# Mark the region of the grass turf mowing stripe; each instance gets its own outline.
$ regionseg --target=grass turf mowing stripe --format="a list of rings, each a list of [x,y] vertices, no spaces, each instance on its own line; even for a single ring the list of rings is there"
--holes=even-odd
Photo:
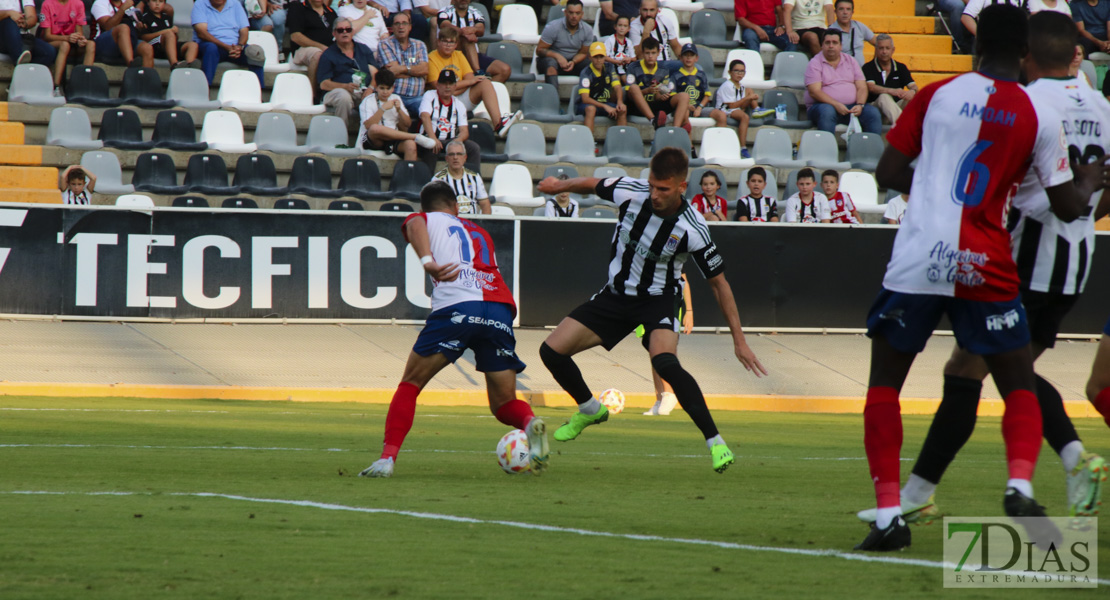
[[[715,547],[723,549],[785,554],[904,566],[935,568],[956,567],[954,563],[854,553],[830,549],[809,549],[755,545],[711,540],[609,532],[504,520],[491,520],[436,513],[353,506],[304,500],[259,498],[230,494],[206,492],[170,492],[162,494],[118,491],[84,492],[15,490],[0,492],[4,495],[157,496],[211,498],[256,503],[315,508],[323,510],[352,512],[368,514],[387,514],[421,519],[478,525],[496,525],[520,529],[558,533],[567,533],[585,536]],[[1025,573],[1014,571],[997,571],[998,575],[1022,575]],[[1099,585],[1110,586],[1110,579],[1095,579]]]

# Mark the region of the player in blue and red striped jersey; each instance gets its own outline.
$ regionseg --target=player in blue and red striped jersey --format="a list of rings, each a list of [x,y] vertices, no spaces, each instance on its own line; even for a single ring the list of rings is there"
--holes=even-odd
[[[881,186],[912,194],[913,199],[899,228],[881,291],[868,316],[868,335],[872,338],[871,369],[864,413],[864,441],[877,500],[877,518],[868,537],[855,548],[865,550],[895,550],[910,546],[910,532],[902,518],[899,503],[899,454],[903,438],[898,395],[917,353],[921,351],[942,315],[950,317],[959,347],[984,358],[1006,404],[1002,424],[1009,476],[1003,504],[1009,516],[1045,516],[1034,499],[1031,481],[1041,444],[1042,422],[1036,395],[1027,318],[1019,297],[1019,280],[1005,224],[1010,198],[1030,168],[1037,175],[1058,218],[1070,222],[1085,212],[1089,196],[1107,183],[1106,156],[1089,166],[1070,168],[1061,117],[1055,109],[1036,100],[1017,83],[1023,58],[1028,52],[1028,19],[1022,10],[1007,4],[987,7],[975,44],[980,58],[978,70],[927,86],[913,99],[892,131],[876,172]],[[1039,543],[1059,538],[1059,532],[1051,526],[1029,532]]]
[[[538,474],[547,468],[548,448],[544,420],[534,415],[529,404],[516,398],[516,375],[524,370],[525,365],[516,355],[512,324],[517,311],[514,299],[498,268],[492,239],[486,231],[472,222],[458,217],[456,192],[444,181],[432,181],[421,190],[421,212],[410,215],[401,227],[405,238],[420,257],[424,269],[433,280],[432,311],[408,358],[402,379],[393,397],[387,414],[381,458],[361,472],[361,476],[390,477],[401,446],[413,423],[417,397],[425,385],[441,370],[458,359],[467,348],[474,350],[476,369],[485,374],[490,410],[501,423],[526,431],[529,441],[532,471]]]

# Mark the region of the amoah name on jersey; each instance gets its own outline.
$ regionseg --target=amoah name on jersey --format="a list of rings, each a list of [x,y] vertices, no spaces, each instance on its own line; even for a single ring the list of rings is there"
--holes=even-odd
[[[982,107],[973,103],[964,103],[958,115],[963,116],[976,120],[1012,127],[1016,124],[1016,113],[991,107]]]

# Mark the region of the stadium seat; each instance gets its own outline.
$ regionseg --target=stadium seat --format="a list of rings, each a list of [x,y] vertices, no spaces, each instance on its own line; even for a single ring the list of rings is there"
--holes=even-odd
[[[194,2],[193,0],[168,0],[168,4],[174,8],[174,25],[180,27],[191,27],[191,13]]]
[[[289,198],[281,199],[275,201],[273,208],[280,210],[312,210],[310,205],[305,199]]]
[[[106,147],[128,150],[147,150],[154,147],[154,142],[143,140],[142,125],[136,112],[129,109],[115,108],[109,108],[103,112],[102,119],[97,138],[102,141]]]
[[[773,168],[765,168],[766,176],[766,185],[763,193],[767,196],[773,197],[781,204],[785,198],[779,198],[778,185]],[[747,184],[749,169],[744,169],[741,173],[739,182],[735,198],[739,198],[751,194]]]
[[[805,166],[805,161],[793,159],[793,145],[788,133],[780,128],[766,126],[758,129],[752,151],[752,156],[756,164],[770,165],[776,167],[791,168]]]
[[[382,204],[377,211],[386,212],[409,213],[414,212],[413,206],[405,202],[388,202]]]
[[[90,119],[86,111],[79,107],[59,107],[52,110],[46,136],[46,144],[50,146],[59,146],[81,150],[91,150],[103,148],[103,141],[92,139]]]
[[[143,209],[154,208],[155,204],[149,196],[138,194],[128,194],[117,197],[115,204],[116,206]]]
[[[549,24],[555,20],[559,19],[564,17],[565,7],[557,4],[557,5],[550,6],[545,20],[545,25]]]
[[[553,154],[560,161],[583,165],[603,165],[609,162],[608,156],[597,156],[596,144],[592,131],[583,125],[571,124],[566,124],[559,127],[554,145]]]
[[[774,79],[766,80],[762,56],[756,51],[744,49],[730,50],[726,58],[722,72],[722,77],[728,78],[728,66],[734,60],[742,60],[746,68],[745,75],[741,82],[747,89],[762,90],[768,90],[776,87],[778,83]]]
[[[839,186],[840,191],[851,196],[853,202],[860,212],[882,213],[886,207],[878,203],[878,187],[873,174],[857,171],[849,171],[841,174]]]
[[[503,39],[513,41],[523,45],[533,45],[539,42],[538,22],[535,10],[528,5],[516,4],[509,4],[502,7],[496,33],[502,35]]]
[[[63,106],[67,101],[66,97],[53,97],[53,79],[50,69],[46,66],[34,64],[24,64],[15,66],[8,92],[8,101],[43,106]]]
[[[524,71],[523,66],[523,61],[518,44],[507,42],[502,42],[500,40],[489,44],[486,50],[486,54],[491,58],[502,61],[509,65],[511,70],[511,74],[508,81],[518,82],[531,82],[535,81],[535,75]],[[472,6],[480,6],[480,3],[473,3]],[[495,34],[500,38],[500,34]]]
[[[254,199],[242,197],[226,198],[221,204],[222,208],[253,209],[258,209],[258,204]]]
[[[502,83],[494,81],[491,83],[494,89],[501,113],[511,113],[511,99],[507,87]],[[473,109],[473,115],[475,119],[486,119],[494,123],[499,123],[501,119],[501,115],[491,115],[483,100]]]
[[[683,150],[689,158],[689,167],[705,166],[705,160],[701,158],[693,158],[692,146],[689,135],[684,129],[675,127],[664,127],[656,130],[650,154],[653,157],[658,150],[667,147],[676,147]]]
[[[741,158],[741,145],[735,130],[725,127],[713,127],[703,130],[699,156],[708,164],[720,165],[726,167],[745,167],[754,166],[754,160]]]
[[[783,87],[801,89],[805,89],[805,73],[809,60],[805,53],[799,52],[780,52],[775,57],[772,70],[771,77],[779,87]]]
[[[100,150],[96,150],[83,153],[81,160],[81,167],[94,174],[97,178],[95,189],[97,193],[110,194],[129,194],[135,191],[133,185],[122,183],[122,170],[117,155],[111,152]]]
[[[174,100],[176,104],[184,108],[195,109],[215,109],[220,107],[220,102],[210,99],[209,85],[204,72],[198,69],[185,68],[171,70],[165,98]]]
[[[209,204],[206,198],[195,196],[181,196],[173,199],[172,204],[173,207],[195,208],[208,208]]]
[[[284,154],[300,155],[310,152],[309,146],[297,144],[297,133],[295,124],[292,117],[288,114],[276,112],[270,112],[259,115],[254,134],[253,142],[258,150]]]
[[[539,126],[534,124],[517,122],[510,127],[505,143],[505,152],[510,160],[528,163],[545,164],[552,164],[556,162],[556,156],[546,155],[546,141],[543,131]]]
[[[797,177],[800,169],[793,169],[788,174],[784,188],[783,197],[780,203],[780,213],[781,211],[786,199],[798,192],[797,183]],[[818,179],[815,189],[820,190],[819,183],[821,182]],[[819,177],[819,173],[815,173],[815,176]]]
[[[503,37],[493,31],[493,22],[486,6],[479,2],[475,2],[471,5],[481,14],[484,19],[485,27],[485,34],[478,38],[478,42],[483,43],[493,43],[502,41]],[[493,56],[487,50],[487,55]]]
[[[806,114],[802,112],[795,93],[785,90],[768,90],[764,95],[761,106],[774,109],[780,104],[784,105],[786,115],[785,119],[770,118],[770,124],[785,129],[809,129],[814,126]]]
[[[711,50],[706,46],[699,44],[697,46],[699,52],[697,65],[699,70],[705,73],[709,81],[711,89],[715,94],[717,89],[726,79],[717,76],[717,69],[714,62]],[[725,69],[727,74],[727,62]],[[710,106],[714,105],[711,102]]]
[[[271,100],[272,110],[282,110],[298,114],[322,114],[325,110],[324,104],[313,104],[313,92],[310,81],[306,75],[298,73],[282,73],[276,76],[271,93]]]
[[[419,201],[419,197],[422,187],[430,181],[432,176],[424,162],[420,161],[400,161],[395,164],[390,181],[390,187],[389,192],[392,197],[406,200]]]
[[[186,186],[178,184],[176,168],[172,157],[168,154],[156,153],[144,153],[137,156],[132,181],[135,191],[169,195],[184,194],[187,190]]]
[[[117,98],[111,98],[109,90],[109,83],[104,70],[99,67],[82,65],[73,67],[67,86],[66,102],[76,104],[99,107],[115,107],[120,105],[121,101]]]
[[[582,218],[599,219],[616,219],[617,213],[612,209],[601,207],[594,207],[579,211]]]
[[[839,161],[839,150],[836,140],[835,134],[818,130],[808,130],[803,132],[798,148],[797,159],[805,162],[808,166],[820,169],[848,170],[851,166],[850,162]]]
[[[243,126],[238,113],[232,111],[216,110],[205,114],[199,141],[207,143],[209,148],[218,151],[232,153],[243,153],[257,151],[257,146],[253,143],[245,143],[244,139]]]
[[[533,184],[529,170],[526,166],[517,164],[502,164],[495,167],[489,190],[489,195],[494,201],[503,203],[513,206],[532,207],[542,205],[545,200],[541,197],[535,197],[533,193]]]
[[[579,172],[574,166],[555,165],[545,167],[541,180],[550,177],[559,177],[564,175],[568,178],[575,178],[579,177]]]
[[[365,200],[389,199],[390,194],[381,190],[380,172],[377,163],[373,160],[365,158],[351,158],[344,161],[337,189],[345,195]]]
[[[662,7],[664,7],[676,12],[697,12],[703,10],[705,7],[704,3],[700,1],[696,2],[689,0],[663,0],[658,4]]]
[[[736,48],[741,44],[730,37],[725,22],[720,12],[713,10],[701,10],[691,15],[689,26],[689,36],[696,40],[698,44],[714,48],[724,48],[731,49]]]
[[[326,158],[315,156],[298,156],[294,161],[289,180],[288,192],[294,194],[303,194],[312,196],[339,197],[342,193],[332,188],[332,177],[329,163]]]
[[[196,141],[196,129],[192,116],[187,110],[170,110],[160,111],[156,117],[152,138],[155,147],[185,151],[203,151],[208,148],[207,143]]]
[[[721,169],[713,167],[698,167],[700,168],[691,169],[687,181],[687,197],[691,198],[701,192],[700,182],[703,174],[707,172],[711,172],[716,173],[721,182],[721,187],[717,194],[721,197],[731,200],[732,197],[728,195],[728,181],[725,177],[724,173]]]
[[[481,151],[481,162],[501,163],[508,160],[508,156],[504,153],[497,152],[497,139],[492,127],[489,123],[482,121],[468,121],[469,136],[469,140],[475,142],[479,147]]]
[[[361,203],[357,202],[342,200],[334,200],[327,207],[328,210],[349,211],[364,211],[364,207]]]
[[[860,169],[873,172],[876,168],[879,160],[885,148],[882,136],[874,133],[860,132],[849,137],[847,141],[847,159],[851,164],[851,168]]]
[[[546,216],[546,206],[536,207],[533,211],[533,216],[542,217]]]
[[[221,107],[226,109],[231,108],[241,111],[254,112],[267,112],[273,108],[272,103],[261,101],[261,85],[257,76],[249,70],[233,70],[223,71],[217,97]]]
[[[1083,60],[1080,66],[1080,70],[1088,79],[1093,87],[1097,85],[1097,71],[1094,63],[1090,60]]]
[[[573,119],[573,115],[565,114],[561,112],[558,90],[550,84],[536,82],[525,85],[520,105],[525,119],[534,120],[543,123],[570,123]]]
[[[254,153],[239,156],[236,163],[236,170],[233,177],[232,185],[240,188],[243,193],[270,196],[279,196],[287,193],[287,188],[277,184],[276,168],[269,155]]]
[[[700,0],[706,9],[716,11],[729,11],[735,9],[732,0]]]
[[[309,148],[309,152],[319,152],[331,156],[339,156],[354,157],[360,154],[359,148],[349,147],[349,134],[346,123],[340,118],[329,115],[316,115],[311,119],[307,133],[305,143]]]
[[[212,154],[194,154],[189,158],[183,183],[190,192],[212,195],[234,195],[239,193],[239,187],[228,186],[228,173],[226,165],[222,157]]]
[[[175,106],[175,101],[171,99],[165,99],[163,93],[163,84],[156,68],[131,67],[125,70],[121,85],[119,97],[123,104],[127,104],[145,108],[169,108]]]
[[[626,177],[628,175],[624,168],[603,166],[604,167],[597,167],[594,171],[592,176],[596,178],[601,178]]]
[[[507,206],[497,205],[493,205],[491,208],[491,215],[498,216],[515,216],[515,211],[511,207]]]
[[[248,44],[256,45],[262,48],[265,58],[263,69],[265,73],[284,73],[290,70],[290,63],[279,63],[279,56],[280,52],[278,42],[272,32],[264,31],[249,31],[247,40]],[[275,97],[272,93],[271,98]]]
[[[649,159],[644,157],[644,143],[640,132],[638,128],[626,126],[615,126],[607,129],[602,152],[608,157],[610,161],[622,165],[637,166],[649,164]]]

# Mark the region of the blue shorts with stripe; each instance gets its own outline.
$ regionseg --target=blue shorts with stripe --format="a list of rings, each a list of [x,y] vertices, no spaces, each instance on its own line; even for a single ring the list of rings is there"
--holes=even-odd
[[[469,348],[474,352],[477,371],[482,372],[497,372],[507,370],[522,372],[526,366],[515,354],[515,339],[512,328],[513,317],[511,307],[501,302],[472,301],[455,304],[431,313],[413,348],[414,353],[424,357],[441,352],[452,364]]]
[[[897,350],[906,353],[919,353],[924,349],[927,341],[938,324],[942,315],[948,315],[958,346],[972,353],[982,355],[998,354],[1018,349],[1030,343],[1028,319],[1019,297],[1003,302],[976,301],[937,295],[911,294],[889,291],[884,288],[879,294],[870,310],[867,320],[867,335],[872,338],[881,337]]]

